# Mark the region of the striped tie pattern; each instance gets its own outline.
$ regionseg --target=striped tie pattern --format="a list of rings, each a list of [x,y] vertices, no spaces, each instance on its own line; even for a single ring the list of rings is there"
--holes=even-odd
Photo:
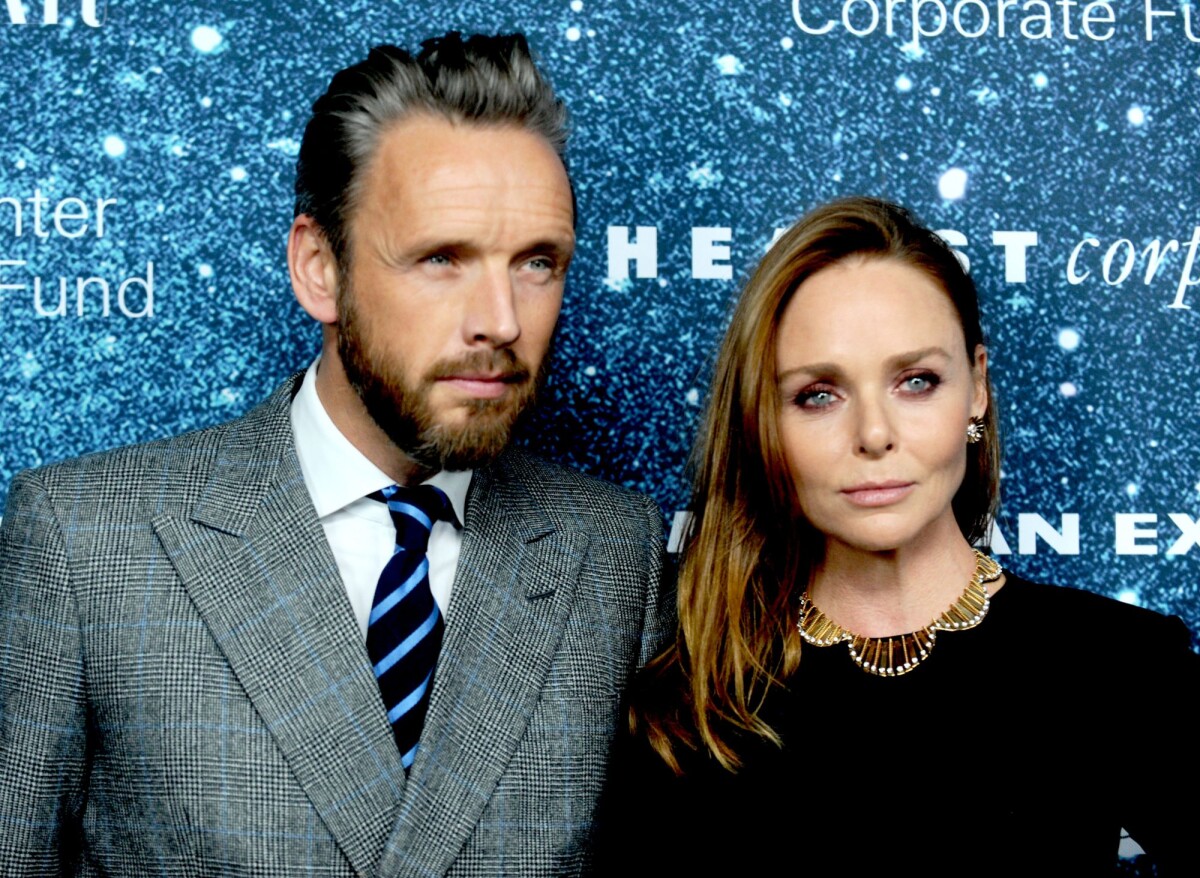
[[[393,555],[380,575],[368,623],[367,648],[405,771],[413,764],[427,708],[437,659],[445,625],[429,586],[427,548],[434,521],[455,519],[446,494],[429,484],[405,489],[392,485],[369,496],[386,503],[397,532]]]

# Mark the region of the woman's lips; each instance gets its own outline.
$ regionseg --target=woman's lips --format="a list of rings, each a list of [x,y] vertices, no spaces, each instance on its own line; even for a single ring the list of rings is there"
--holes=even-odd
[[[866,483],[842,490],[841,493],[854,505],[862,507],[879,507],[891,505],[905,498],[916,485],[912,482],[890,481],[879,483]]]

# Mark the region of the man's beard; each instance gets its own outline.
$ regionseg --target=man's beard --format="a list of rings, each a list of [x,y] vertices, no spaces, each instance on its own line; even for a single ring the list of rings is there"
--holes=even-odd
[[[494,461],[506,447],[515,424],[522,412],[533,404],[549,358],[544,358],[536,378],[531,378],[529,368],[508,348],[475,351],[453,361],[439,361],[413,385],[400,362],[384,362],[369,340],[364,338],[352,291],[347,285],[338,300],[338,352],[346,377],[374,421],[390,439],[394,445],[420,465],[433,471],[475,469]],[[438,379],[480,372],[499,375],[511,388],[498,399],[469,399],[458,404],[467,411],[460,427],[437,422],[429,397]]]

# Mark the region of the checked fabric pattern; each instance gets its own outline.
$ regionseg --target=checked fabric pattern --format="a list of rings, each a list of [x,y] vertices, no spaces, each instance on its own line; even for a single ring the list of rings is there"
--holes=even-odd
[[[408,771],[414,760],[429,701],[433,675],[444,633],[444,622],[429,585],[427,548],[434,521],[455,519],[448,497],[436,487],[425,485],[410,489],[392,485],[368,496],[386,503],[396,529],[395,552],[380,574],[368,623],[367,648],[400,752],[403,768]]]
[[[662,578],[662,518],[651,500],[509,448],[492,464],[475,470],[461,515],[462,549],[453,582],[455,624],[446,624],[417,760],[405,771],[353,613],[295,453],[289,411],[301,376],[293,376],[265,403],[234,422],[167,439],[59,463],[15,477],[0,532],[0,874],[191,878],[219,871],[233,875],[576,878],[589,873],[593,817],[610,768],[621,700],[634,673],[674,635],[674,603]]]

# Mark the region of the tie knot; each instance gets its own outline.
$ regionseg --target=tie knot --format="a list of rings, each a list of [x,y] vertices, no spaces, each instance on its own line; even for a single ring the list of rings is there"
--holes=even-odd
[[[456,518],[452,505],[443,491],[431,485],[421,485],[411,488],[391,485],[368,496],[386,504],[397,532],[397,546],[424,552],[434,523],[438,521],[455,522]]]

